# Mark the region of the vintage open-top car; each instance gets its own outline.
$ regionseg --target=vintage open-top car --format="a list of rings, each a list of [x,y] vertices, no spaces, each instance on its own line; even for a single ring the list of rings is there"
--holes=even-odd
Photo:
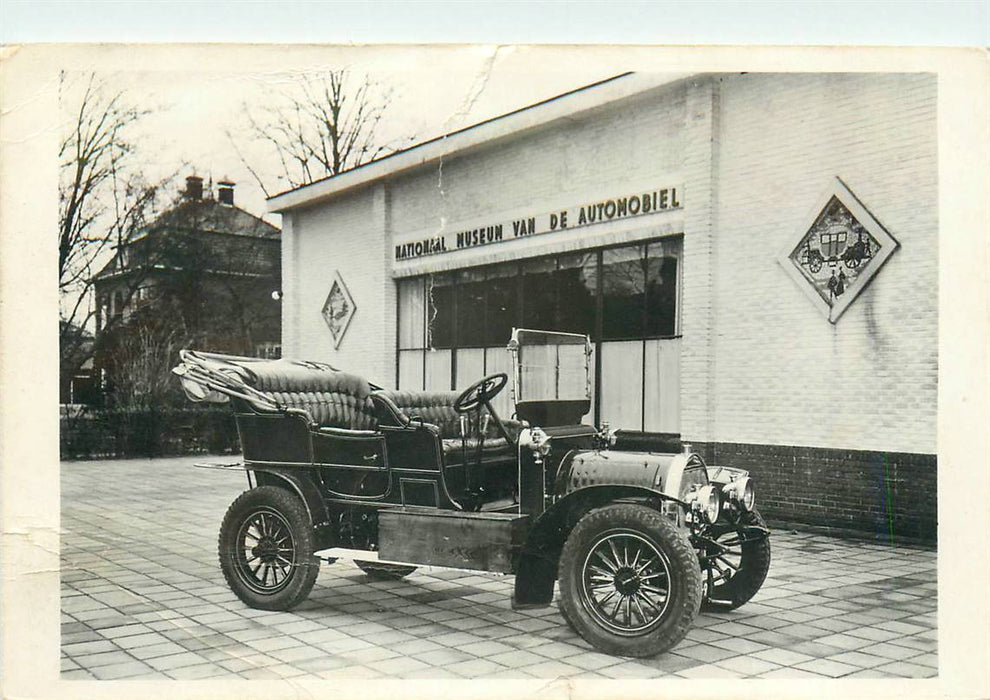
[[[513,418],[500,418],[491,401],[510,381],[504,373],[484,377],[460,393],[384,389],[323,363],[284,359],[263,360],[183,350],[176,370],[190,399],[232,402],[243,453],[243,463],[207,466],[247,471],[249,489],[234,501],[223,520],[219,540],[220,566],[232,591],[251,607],[284,611],[302,602],[313,588],[322,560],[353,559],[369,576],[399,578],[424,565],[515,574],[513,608],[550,606],[557,580],[564,619],[593,646],[608,653],[643,657],[663,652],[683,639],[703,603],[733,608],[747,602],[762,586],[770,564],[769,532],[754,506],[754,483],[744,470],[708,466],[688,448],[677,454],[615,451],[616,431],[580,423],[590,409],[590,342],[583,335],[516,329],[511,338]]]

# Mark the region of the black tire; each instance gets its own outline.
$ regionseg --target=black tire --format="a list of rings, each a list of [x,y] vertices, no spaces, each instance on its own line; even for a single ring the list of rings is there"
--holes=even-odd
[[[713,560],[713,578],[717,581],[708,595],[704,605],[705,609],[714,610],[729,610],[737,608],[748,602],[761,588],[769,571],[771,556],[771,548],[769,536],[759,540],[729,547],[730,553]],[[741,528],[727,523],[716,523],[709,532],[709,536],[722,544],[730,542],[741,534]],[[740,526],[754,525],[765,529],[766,525],[759,512],[755,510],[740,517]],[[727,580],[719,580],[726,571],[732,575]],[[703,575],[707,579],[707,569]]]
[[[399,580],[412,573],[417,569],[417,567],[358,560],[353,562],[373,580]]]
[[[565,622],[570,629],[577,634],[580,635],[580,633],[578,629],[573,622],[564,606],[561,598],[558,602],[558,608]]]
[[[686,535],[654,509],[634,504],[615,504],[589,511],[575,526],[564,545],[559,565],[560,603],[565,620],[590,644],[605,653],[633,657],[652,656],[669,650],[684,638],[698,613],[701,601],[701,575],[697,556]]]
[[[252,608],[281,611],[289,610],[307,598],[319,574],[320,562],[314,555],[313,526],[304,505],[295,494],[277,486],[261,486],[242,493],[230,506],[221,525],[218,548],[221,570],[231,590],[245,603]],[[260,562],[255,570],[253,562]]]

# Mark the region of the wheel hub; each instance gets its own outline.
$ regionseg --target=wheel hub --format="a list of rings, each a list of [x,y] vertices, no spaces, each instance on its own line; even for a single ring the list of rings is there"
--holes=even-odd
[[[616,590],[621,594],[625,596],[636,594],[640,587],[640,577],[634,569],[627,567],[622,567],[616,573],[614,579],[614,585]]]
[[[260,558],[263,562],[268,563],[274,562],[278,554],[278,545],[272,537],[264,536],[259,542],[251,551],[252,555]]]

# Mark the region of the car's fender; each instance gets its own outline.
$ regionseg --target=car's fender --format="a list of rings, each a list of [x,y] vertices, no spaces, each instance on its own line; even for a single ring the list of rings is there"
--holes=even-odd
[[[254,474],[255,480],[258,485],[272,485],[282,487],[296,494],[304,504],[314,529],[318,531],[324,530],[330,525],[328,510],[317,485],[311,475],[297,467],[287,468],[282,468],[275,466],[266,466],[262,467],[252,466],[251,470]]]
[[[641,503],[663,511],[665,502],[674,505],[676,510],[681,510],[680,502],[656,490],[640,486],[606,484],[590,486],[573,491],[558,500],[545,510],[535,521],[529,531],[526,542],[520,553],[516,567],[515,585],[512,601],[513,608],[544,607],[551,604],[560,553],[569,532],[583,515],[595,508],[618,502],[630,502]]]

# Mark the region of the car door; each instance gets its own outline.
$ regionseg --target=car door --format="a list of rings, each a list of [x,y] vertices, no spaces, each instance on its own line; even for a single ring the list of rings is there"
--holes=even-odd
[[[385,438],[380,432],[337,429],[324,427],[313,433],[313,465],[317,468],[328,495],[347,499],[380,500],[386,499],[391,491],[391,482]]]

